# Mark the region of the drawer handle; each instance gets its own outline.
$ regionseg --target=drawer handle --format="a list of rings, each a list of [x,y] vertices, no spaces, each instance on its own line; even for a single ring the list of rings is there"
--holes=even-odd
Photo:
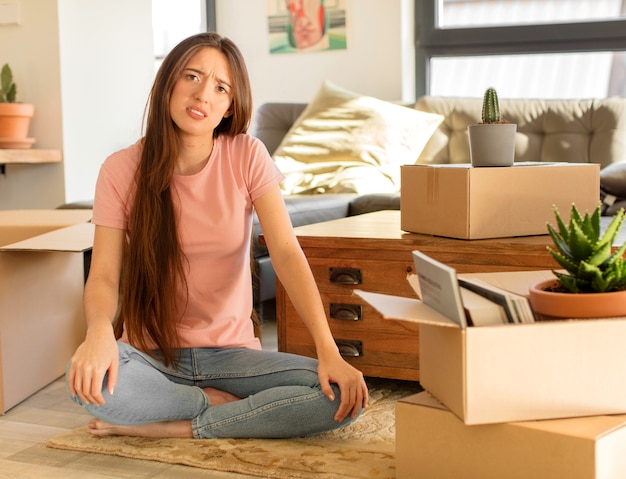
[[[340,320],[344,320],[357,321],[362,319],[362,305],[358,304],[335,303],[331,303],[329,312],[330,318]]]
[[[329,275],[330,283],[350,285],[361,284],[362,282],[362,278],[361,269],[357,268],[338,268],[331,267],[329,270]]]
[[[357,340],[334,340],[339,349],[340,355],[348,357],[359,357],[363,355],[362,342]]]

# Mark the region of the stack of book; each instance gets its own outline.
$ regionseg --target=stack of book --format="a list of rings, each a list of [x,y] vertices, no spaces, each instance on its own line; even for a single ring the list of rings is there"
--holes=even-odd
[[[477,278],[468,277],[458,278],[454,269],[418,251],[413,251],[415,269],[420,274],[408,279],[425,304],[459,323],[461,327],[472,326],[485,326],[503,324],[533,323],[535,319],[528,297],[499,287]]]

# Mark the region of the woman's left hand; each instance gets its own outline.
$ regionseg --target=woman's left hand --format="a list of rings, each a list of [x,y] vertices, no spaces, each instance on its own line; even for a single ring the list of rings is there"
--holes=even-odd
[[[319,366],[318,367],[318,374],[322,390],[332,402],[335,398],[331,383],[335,383],[339,387],[341,394],[341,402],[334,418],[337,422],[341,422],[349,415],[354,419],[358,414],[361,409],[367,407],[369,398],[367,386],[362,373],[344,360],[336,350],[321,354],[318,353]]]

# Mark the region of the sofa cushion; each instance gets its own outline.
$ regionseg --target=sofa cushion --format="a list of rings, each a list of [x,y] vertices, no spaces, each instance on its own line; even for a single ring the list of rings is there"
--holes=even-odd
[[[570,100],[539,100],[517,99],[500,100],[502,116],[511,122],[517,124],[517,132],[515,161],[542,161],[553,162],[598,163],[603,167],[617,161],[626,161],[626,98],[615,97],[606,99]],[[466,163],[470,161],[467,125],[480,121],[482,98],[456,98],[423,96],[418,99],[414,108],[424,111],[442,114],[445,118],[423,150],[418,163]]]
[[[329,82],[324,82],[320,90],[289,131],[274,154],[274,160],[286,177],[281,186],[285,194],[314,193],[384,193],[400,191],[400,165],[415,163],[427,141],[443,119],[442,115],[419,112],[412,108],[361,95],[338,87]]]
[[[307,106],[307,103],[266,103],[261,105],[255,114],[251,134],[259,139],[264,143],[270,154],[274,153],[287,133]]]
[[[619,197],[626,198],[626,163],[614,163],[601,170],[600,175],[600,181],[602,189],[607,193]]]
[[[610,164],[600,171],[600,189],[602,204],[602,214],[609,216],[614,215],[622,208],[626,208],[626,162]]]

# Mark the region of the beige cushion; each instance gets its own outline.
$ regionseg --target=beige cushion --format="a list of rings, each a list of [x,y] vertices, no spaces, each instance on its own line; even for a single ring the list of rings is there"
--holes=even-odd
[[[338,87],[329,82],[324,82],[317,94],[293,125],[273,155],[275,162],[286,177],[281,186],[284,194],[312,193],[356,193],[360,194],[397,192],[400,188],[400,165],[415,163],[427,141],[443,119],[442,115],[420,112],[412,108],[361,95]]]
[[[517,125],[516,161],[535,161],[589,163],[598,163],[602,166],[626,160],[626,98],[615,97],[606,99],[570,100],[558,100],[500,99],[502,117]],[[470,162],[467,125],[480,121],[482,99],[435,97],[425,96],[418,99],[415,107],[420,110],[444,115],[445,119],[426,146],[419,159],[418,163],[465,163]]]

